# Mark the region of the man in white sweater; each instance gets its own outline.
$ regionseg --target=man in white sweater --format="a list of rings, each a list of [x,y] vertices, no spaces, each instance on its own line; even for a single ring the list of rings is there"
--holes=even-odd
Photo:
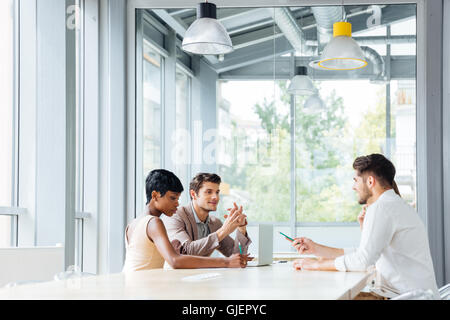
[[[439,298],[426,230],[416,211],[401,198],[394,180],[395,169],[392,163],[381,154],[373,154],[356,158],[353,164],[355,171],[353,190],[357,193],[360,204],[365,205],[362,213],[358,218],[362,230],[359,248],[346,249],[334,248],[321,245],[305,237],[295,238],[292,244],[300,254],[311,254],[316,256],[320,259],[309,258],[294,260],[295,269],[316,270],[365,271],[374,264],[377,272],[377,286],[398,294],[417,289],[432,290],[434,297]]]

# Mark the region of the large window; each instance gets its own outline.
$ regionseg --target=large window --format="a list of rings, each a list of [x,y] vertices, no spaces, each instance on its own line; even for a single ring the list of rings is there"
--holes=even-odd
[[[143,79],[142,83],[143,87],[143,118],[139,120],[143,122],[143,169],[144,179],[151,170],[160,168],[162,163],[161,158],[161,150],[162,146],[161,137],[162,130],[161,126],[162,98],[162,85],[163,59],[144,39],[143,48]],[[145,200],[145,188],[142,188],[144,195]]]
[[[177,68],[176,73],[176,129],[172,137],[171,143],[178,147],[173,148],[172,159],[175,166],[175,173],[182,182],[186,192],[183,192],[182,197],[183,204],[189,199],[188,192],[188,187],[190,178],[189,175],[190,153],[186,147],[187,143],[177,143],[180,141],[186,142],[185,140],[189,138],[190,122],[190,104],[191,98],[190,94],[191,84],[191,78],[179,68]]]
[[[186,191],[182,195],[180,203],[185,203],[190,199],[187,192],[191,171],[191,156],[190,143],[192,92],[192,79],[194,75],[191,69],[192,65],[191,56],[180,50],[181,42],[175,35],[172,29],[153,12],[146,10],[138,10],[136,17],[139,28],[137,29],[136,48],[137,69],[136,76],[136,181],[136,210],[135,215],[140,215],[145,208],[145,180],[149,172],[155,169],[166,169],[172,171],[180,178]]]
[[[15,165],[16,161],[15,152],[16,130],[15,101],[15,35],[15,0],[6,0],[0,2],[0,27],[2,34],[0,57],[0,157],[0,247],[11,246],[14,242],[13,236],[14,232],[14,222],[16,217],[12,215],[7,215],[7,207],[12,207],[16,205],[14,197],[16,183],[15,174],[16,170]]]
[[[410,98],[415,95],[415,81],[394,81],[390,84],[392,96],[386,97],[386,84],[373,84],[367,81],[357,80],[348,81],[325,81],[318,83],[325,109],[313,114],[308,114],[305,101],[296,101],[296,196],[297,222],[354,222],[360,209],[352,189],[353,161],[357,156],[380,152],[392,160],[397,170],[396,179],[403,197],[415,206],[415,174],[416,170],[414,161],[415,157],[415,102]],[[409,108],[396,98],[405,94],[409,97]],[[388,114],[386,105],[386,99],[390,99]],[[403,86],[411,90],[406,94]]]
[[[396,182],[403,198],[412,206],[416,206],[416,86],[414,66],[415,62],[415,16],[401,21],[355,32],[355,37],[368,40],[365,45],[376,52],[382,59],[369,61],[371,70],[382,70],[376,79],[374,74],[365,75],[361,72],[330,72],[318,71],[308,68],[318,90],[318,96],[292,96],[287,93],[289,80],[255,81],[255,72],[266,78],[279,71],[276,66],[295,57],[295,65],[309,65],[303,54],[296,53],[283,55],[272,63],[274,70],[264,73],[260,69],[271,67],[269,62],[259,68],[254,67],[228,74],[225,80],[219,80],[218,105],[219,155],[218,159],[219,173],[223,180],[221,211],[236,202],[244,206],[251,225],[260,222],[273,222],[276,230],[305,235],[326,243],[330,239],[340,238],[343,245],[355,245],[359,229],[356,218],[361,208],[352,189],[354,172],[351,164],[357,156],[380,152],[392,161],[396,168]],[[394,34],[397,42],[369,41],[382,38],[387,39]],[[288,250],[288,246],[275,242],[275,251]],[[410,65],[400,65],[397,61],[408,61]],[[380,69],[375,68],[375,62],[381,63]],[[328,226],[328,233],[322,230]]]
[[[267,81],[232,81],[219,83],[221,95],[218,110],[219,152],[218,159],[219,173],[223,181],[221,190],[222,194],[219,211],[232,207],[233,201],[245,207],[249,221],[272,222],[287,222],[290,218],[290,142],[289,105],[282,100],[283,92],[279,82]]]
[[[223,190],[220,210],[230,207],[234,201],[244,206],[250,222],[274,222],[278,225],[288,222],[297,224],[306,223],[300,232],[304,234],[307,223],[354,223],[361,208],[352,189],[353,175],[352,163],[356,156],[379,152],[390,157],[397,169],[396,180],[403,198],[414,206],[416,199],[415,132],[415,80],[391,80],[390,114],[386,116],[386,84],[373,84],[363,80],[343,81],[317,81],[316,85],[320,88],[320,101],[315,105],[307,98],[295,98],[295,143],[291,145],[289,118],[290,97],[286,92],[286,82],[260,81],[220,81],[221,97],[218,109],[220,139],[219,172],[223,180]],[[292,198],[291,152],[295,152],[295,203]],[[291,206],[295,204],[296,220],[291,218]]]

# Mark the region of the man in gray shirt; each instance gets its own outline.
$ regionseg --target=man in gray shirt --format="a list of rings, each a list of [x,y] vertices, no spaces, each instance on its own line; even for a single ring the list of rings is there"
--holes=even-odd
[[[251,242],[248,236],[246,229],[247,222],[246,217],[242,212],[242,208],[234,204],[223,223],[216,217],[208,214],[212,211],[216,211],[220,199],[219,190],[221,179],[217,174],[203,173],[199,173],[192,180],[190,184],[190,191],[191,201],[189,205],[178,208],[177,213],[171,217],[164,220],[170,241],[177,240],[181,242],[180,252],[184,254],[206,256],[211,255],[216,249],[226,256],[241,252],[245,255]],[[236,229],[236,238],[233,240],[229,235],[235,231]]]

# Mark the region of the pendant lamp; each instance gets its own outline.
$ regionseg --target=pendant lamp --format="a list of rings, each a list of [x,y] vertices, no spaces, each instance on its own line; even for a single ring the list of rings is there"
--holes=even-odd
[[[309,67],[314,69],[323,70],[323,68],[322,68],[317,64],[321,61],[319,60],[312,60],[311,62],[310,60]]]
[[[294,95],[310,95],[315,94],[317,90],[314,85],[310,78],[308,77],[307,72],[307,68],[304,66],[300,66],[296,68],[295,76],[292,79],[288,88],[287,93]]]
[[[305,101],[305,102],[303,107],[305,112],[310,113],[317,113],[322,111],[325,109],[325,105],[322,99],[321,99],[317,93],[312,95]]]
[[[351,36],[351,23],[341,21],[333,24],[333,39],[327,44],[322,53],[318,66],[323,69],[334,70],[350,70],[359,69],[367,66],[367,62],[364,58],[364,54],[357,43]]]
[[[233,51],[232,42],[225,28],[216,18],[216,4],[206,2],[197,4],[197,18],[189,27],[184,36],[182,43],[182,49],[187,52],[195,54],[208,55],[221,55]]]

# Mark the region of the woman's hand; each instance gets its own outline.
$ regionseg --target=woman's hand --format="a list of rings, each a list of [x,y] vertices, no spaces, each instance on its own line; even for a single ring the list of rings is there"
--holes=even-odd
[[[236,254],[232,254],[230,257],[224,258],[227,259],[227,267],[230,268],[244,268],[247,266],[247,262],[253,260],[253,257],[249,257],[249,254],[245,254],[234,253]]]

